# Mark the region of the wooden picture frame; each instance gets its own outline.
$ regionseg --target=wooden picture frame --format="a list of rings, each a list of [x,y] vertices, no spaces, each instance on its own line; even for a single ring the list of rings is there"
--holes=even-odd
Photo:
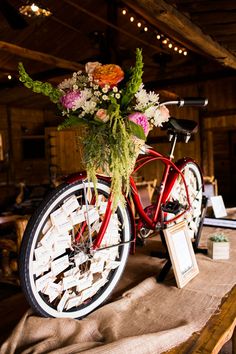
[[[192,279],[199,273],[199,269],[197,263],[191,239],[188,230],[186,223],[183,221],[175,225],[164,230],[164,234],[173,269],[176,281],[178,288],[182,288]]]

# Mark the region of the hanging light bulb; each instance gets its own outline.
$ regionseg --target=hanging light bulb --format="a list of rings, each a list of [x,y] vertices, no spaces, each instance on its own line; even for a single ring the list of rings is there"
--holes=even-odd
[[[23,5],[19,8],[19,12],[25,16],[30,17],[47,17],[51,15],[52,14],[50,10],[41,6],[40,5],[38,1],[26,1],[25,5]]]
[[[123,9],[122,12],[123,15],[126,15],[127,14],[127,10],[125,9]]]

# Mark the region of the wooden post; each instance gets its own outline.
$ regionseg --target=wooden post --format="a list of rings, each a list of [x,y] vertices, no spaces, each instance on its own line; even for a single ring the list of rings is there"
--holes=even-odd
[[[29,219],[29,216],[25,216],[25,217],[18,218],[15,222],[15,225],[17,237],[17,250],[19,253],[21,243],[24,233],[26,227]]]

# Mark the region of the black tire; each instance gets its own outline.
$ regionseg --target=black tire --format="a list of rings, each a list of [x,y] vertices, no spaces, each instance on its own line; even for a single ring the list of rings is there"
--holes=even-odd
[[[95,251],[92,255],[88,250],[90,240],[88,227],[90,223],[91,238],[95,237],[99,228],[110,189],[109,185],[102,180],[98,180],[97,187],[100,202],[98,207],[94,207],[94,188],[90,182],[90,189],[87,181],[78,181],[71,184],[64,184],[56,188],[42,203],[30,220],[27,226],[22,242],[20,254],[20,279],[23,291],[31,307],[44,317],[59,317],[82,318],[97,308],[109,297],[122,275],[129,253],[131,234],[131,227],[128,209],[119,206],[112,216],[100,248],[126,242],[128,242],[119,246],[107,248],[102,251]],[[86,210],[90,210],[88,222],[78,222],[75,217],[83,219],[82,215],[86,215]],[[69,216],[70,224],[66,224],[64,219],[65,211]],[[82,235],[79,241],[75,241],[75,234],[80,231]],[[66,207],[65,202],[69,200],[73,207]],[[78,201],[77,214],[72,210]],[[86,195],[88,204],[86,209],[85,196]],[[64,231],[67,225],[68,231]],[[58,213],[61,217],[59,221]]]
[[[191,238],[196,238],[200,224],[202,212],[203,196],[203,184],[202,180],[201,173],[197,164],[192,161],[188,161],[181,169],[181,171],[184,175],[186,183],[188,187],[188,191],[191,205],[190,210],[186,212],[182,218],[187,221],[188,227],[190,234]],[[185,187],[181,175],[179,175],[176,180],[171,190],[170,194],[168,198],[169,201],[179,201],[180,205],[186,206],[188,205]],[[167,216],[167,220],[171,218],[174,216],[172,215]]]

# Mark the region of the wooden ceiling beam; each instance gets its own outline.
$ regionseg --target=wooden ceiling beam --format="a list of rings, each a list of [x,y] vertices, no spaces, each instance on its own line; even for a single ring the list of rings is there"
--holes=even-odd
[[[89,16],[113,29],[138,42],[141,43],[147,47],[154,49],[158,52],[167,53],[167,51],[165,48],[161,48],[160,46],[153,45],[153,44],[144,40],[138,36],[134,35],[131,33],[118,26],[103,18],[102,18],[95,13],[88,10],[71,0],[64,0],[64,2],[70,5],[75,9]]]
[[[152,0],[126,0],[125,4],[148,20],[152,21],[156,19],[156,26],[161,23],[168,27],[184,40],[191,43],[198,48],[209,57],[213,58],[221,64],[231,68],[236,69],[236,56],[235,56],[225,48],[215,41],[208,35],[204,34],[202,30],[196,25],[190,21],[190,19],[181,13],[174,7],[163,0],[154,1]]]
[[[67,69],[74,71],[78,71],[79,70],[84,69],[84,65],[83,65],[79,63],[59,58],[55,56],[32,50],[10,43],[2,41],[0,41],[0,50],[16,55],[22,58],[25,58],[30,59],[36,61],[42,62],[51,66],[60,68]]]
[[[235,71],[231,69],[223,69],[225,70],[210,72],[203,75],[191,75],[174,78],[165,79],[152,81],[146,81],[145,84],[145,88],[149,90],[153,89],[157,90],[164,89],[168,89],[169,87],[173,88],[173,86],[177,86],[197,84],[203,83],[207,81],[211,81],[229,78],[235,78],[236,76],[236,71]]]

